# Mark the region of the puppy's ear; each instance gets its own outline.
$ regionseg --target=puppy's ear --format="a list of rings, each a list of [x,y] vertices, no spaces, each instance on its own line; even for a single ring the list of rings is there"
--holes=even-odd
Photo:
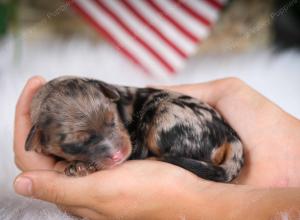
[[[37,125],[33,125],[33,126],[30,131],[27,137],[25,144],[25,149],[26,151],[30,151],[35,150],[37,152],[41,152],[41,140],[42,132],[40,128],[39,129]]]
[[[113,101],[118,101],[120,99],[120,95],[118,91],[114,86],[107,84],[103,82],[101,82],[99,83],[101,90],[105,96]]]

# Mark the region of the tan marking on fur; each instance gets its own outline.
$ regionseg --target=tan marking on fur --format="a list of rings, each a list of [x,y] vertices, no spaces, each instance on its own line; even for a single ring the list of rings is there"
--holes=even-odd
[[[159,146],[157,145],[156,134],[156,128],[153,126],[152,126],[149,131],[147,137],[147,148],[153,153],[158,156],[162,155],[161,154],[161,152]]]
[[[125,148],[126,150],[126,152],[122,152],[126,154],[124,155],[126,158],[130,157],[130,156],[132,152],[132,144],[130,138],[130,136],[125,132],[125,128],[122,128],[118,133],[119,138],[118,139],[117,141],[116,139],[114,144],[118,145],[122,148]]]
[[[90,136],[91,135],[86,132],[77,132],[73,134],[72,140],[76,140],[76,142],[83,142],[87,140]]]
[[[225,155],[225,159],[223,160],[227,161],[232,159],[232,154],[234,153],[233,150],[233,149],[230,143],[226,143],[228,144],[225,146],[227,146]]]
[[[222,163],[224,160],[225,156],[229,155],[228,154],[228,150],[232,149],[231,148],[229,143],[227,142],[223,144],[217,148],[213,150],[211,156],[211,160],[214,165],[218,165]]]

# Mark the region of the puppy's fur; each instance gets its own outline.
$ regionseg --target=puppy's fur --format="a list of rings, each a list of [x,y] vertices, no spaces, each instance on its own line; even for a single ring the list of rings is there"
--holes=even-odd
[[[160,160],[174,164],[184,168],[205,179],[222,182],[228,182],[237,176],[243,164],[243,148],[238,136],[235,132],[212,107],[196,99],[182,94],[149,88],[139,88],[111,85],[97,80],[72,77],[60,77],[49,82],[38,91],[32,102],[31,117],[33,125],[26,142],[26,150],[32,150],[56,156],[73,163],[66,169],[66,175],[77,175],[81,176],[97,170],[110,168],[129,159],[144,159],[153,156]]]

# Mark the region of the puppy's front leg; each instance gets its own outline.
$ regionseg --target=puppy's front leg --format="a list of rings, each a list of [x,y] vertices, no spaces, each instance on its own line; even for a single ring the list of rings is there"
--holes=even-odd
[[[80,177],[85,176],[92,173],[96,171],[96,169],[92,164],[86,163],[79,161],[74,161],[70,163],[68,167],[66,167],[64,173],[68,176],[73,176]]]

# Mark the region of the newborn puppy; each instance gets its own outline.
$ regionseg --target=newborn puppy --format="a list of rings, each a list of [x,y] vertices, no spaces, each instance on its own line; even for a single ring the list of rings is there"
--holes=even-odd
[[[111,85],[97,80],[72,77],[60,77],[49,82],[40,89],[33,99],[31,109],[31,117],[33,126],[26,141],[26,150],[33,150],[58,157],[70,162],[70,166],[64,172],[70,176],[83,176],[98,170],[111,168],[129,159],[144,159],[150,157],[155,157],[159,160],[171,163],[186,169],[205,179],[221,182],[228,182],[237,176],[243,164],[243,147],[236,132],[225,122],[218,112],[208,105],[192,97],[177,93],[149,88],[139,88]]]

